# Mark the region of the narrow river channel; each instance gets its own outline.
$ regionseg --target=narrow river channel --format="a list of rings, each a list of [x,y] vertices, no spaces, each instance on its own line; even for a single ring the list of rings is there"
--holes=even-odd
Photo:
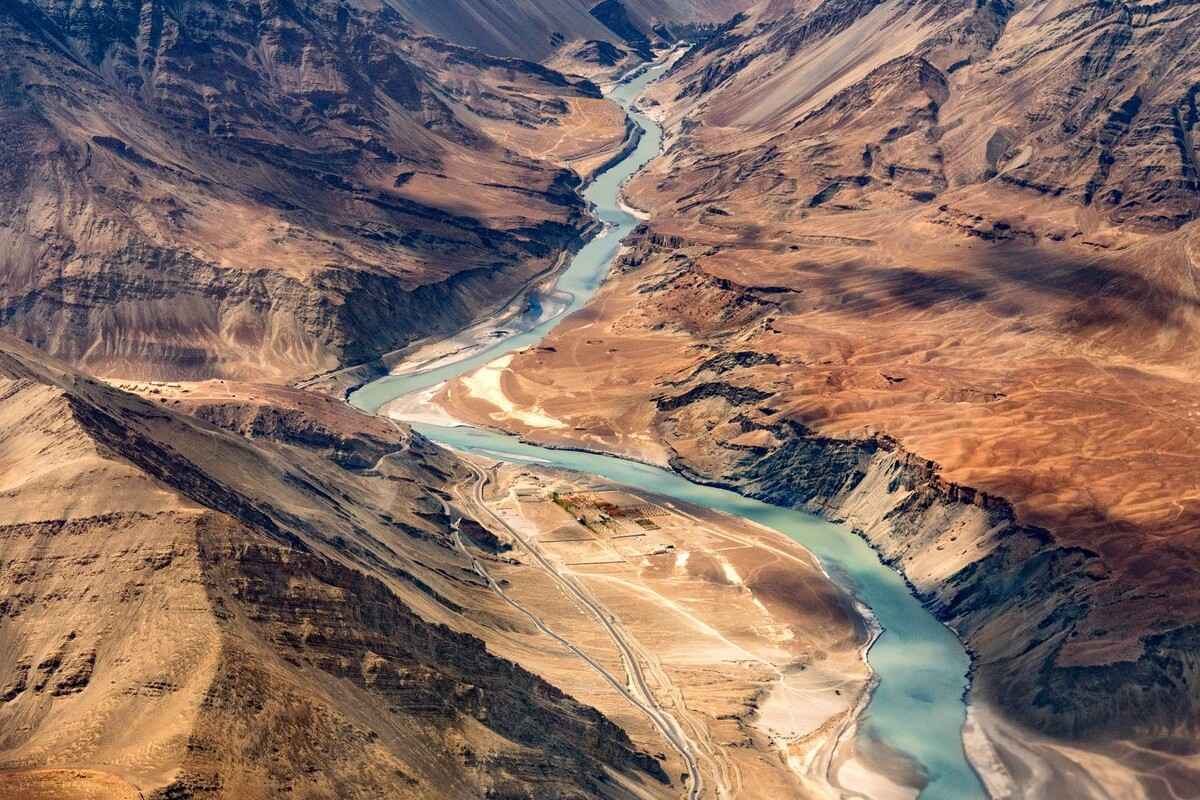
[[[533,446],[511,437],[466,426],[450,427],[414,424],[416,430],[439,444],[500,459],[574,470],[663,496],[745,518],[793,538],[819,558],[829,575],[870,609],[883,631],[867,655],[878,681],[858,731],[911,758],[925,773],[929,782],[920,797],[924,800],[974,800],[986,794],[965,756],[962,740],[969,659],[960,642],[921,605],[898,574],[884,565],[868,545],[845,528],[807,514],[754,501],[728,491],[694,484],[669,471],[614,457]],[[568,314],[585,304],[605,277],[622,240],[639,221],[619,206],[621,185],[660,152],[661,128],[642,114],[630,112],[644,133],[636,149],[590,184],[584,195],[606,228],[579,251],[557,281],[556,288],[572,296],[563,312],[527,331],[500,340],[469,357],[426,371],[382,378],[354,392],[349,399],[357,407],[374,412],[391,400],[424,390],[476,368],[504,354],[536,344]],[[666,68],[659,65],[616,87],[610,96],[628,110],[639,93]]]

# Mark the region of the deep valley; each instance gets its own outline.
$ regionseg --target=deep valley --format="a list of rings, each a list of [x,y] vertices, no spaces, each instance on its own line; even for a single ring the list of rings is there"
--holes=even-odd
[[[1200,7],[1190,2],[859,0],[262,0],[12,0],[0,19],[0,341],[0,798],[824,798],[963,800],[970,798],[1189,798],[1200,783],[1200,112]]]

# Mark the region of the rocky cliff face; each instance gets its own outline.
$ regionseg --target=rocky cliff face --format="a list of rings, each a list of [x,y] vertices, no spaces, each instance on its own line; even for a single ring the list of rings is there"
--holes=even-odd
[[[454,458],[403,430],[396,432],[397,455],[368,470],[346,471],[312,448],[305,428],[251,441],[172,411],[166,397],[146,401],[90,380],[5,338],[0,353],[0,486],[6,498],[0,516],[0,758],[7,786],[24,774],[46,786],[104,796],[269,798],[286,792],[301,797],[539,797],[632,796],[611,774],[653,793],[669,792],[659,762],[635,749],[619,727],[526,670],[491,654],[477,635],[490,595],[451,546],[439,494],[457,468]],[[339,415],[360,415],[331,402],[320,427],[337,429]]]
[[[716,448],[703,452],[705,469],[695,472],[689,459],[678,459],[674,465],[701,481],[715,481],[762,500],[848,522],[878,549],[885,561],[902,572],[933,610],[972,646],[983,694],[1032,727],[1056,736],[1093,741],[1191,731],[1197,712],[1197,669],[1192,655],[1200,626],[1164,624],[1140,633],[1113,619],[1117,631],[1098,627],[1109,606],[1146,593],[1131,575],[1115,574],[1098,551],[1061,542],[1048,530],[1020,523],[1011,505],[1002,498],[944,481],[936,464],[908,453],[888,438],[853,440],[825,437],[792,422],[760,428],[743,413],[739,423],[745,432],[769,432],[772,445]],[[1115,635],[1126,643],[1130,657],[1103,664],[1075,667],[1065,652]]]
[[[565,159],[549,152],[571,126],[599,101],[596,87],[528,62],[493,57],[422,35],[390,6],[329,0],[263,4],[57,2],[20,0],[0,8],[0,37],[10,55],[0,79],[0,325],[80,365],[132,376],[293,375],[369,358],[423,335],[452,330],[510,296],[578,238],[589,222]]]
[[[638,277],[640,315],[710,345],[773,354],[782,366],[741,370],[718,402],[698,394],[714,376],[673,377],[670,406],[657,401],[662,434],[694,472],[771,500],[851,519],[979,652],[980,686],[1025,723],[1054,735],[1089,739],[1169,733],[1192,737],[1197,723],[1197,673],[1189,652],[1200,618],[1197,600],[1184,579],[1199,511],[1186,464],[1195,464],[1195,367],[1200,340],[1193,269],[1198,206],[1194,102],[1198,48],[1184,44],[1200,19],[1195,4],[1177,2],[1129,8],[1081,1],[1054,4],[883,2],[768,3],[740,16],[682,61],[660,96],[676,125],[667,159],[633,186],[634,201],[657,215],[625,262]],[[750,316],[734,321],[676,309],[730,305],[712,284],[730,280]],[[1149,401],[1164,417],[1121,404],[1126,392]]]
[[[840,1],[814,4],[774,2],[737,18],[678,67],[675,97],[685,101],[692,121],[751,131],[742,150],[725,149],[720,172],[708,176],[712,187],[736,192],[736,181],[772,182],[771,199],[781,205],[836,203],[859,211],[897,203],[897,191],[925,203],[957,186],[991,187],[1090,209],[1112,222],[1152,230],[1171,230],[1200,216],[1195,73],[1200,65],[1190,41],[1197,21],[1195,5],[1183,1],[1131,7],[1084,1],[1048,4]],[[795,183],[780,178],[797,173],[793,158],[817,167]],[[915,89],[929,96],[907,110]]]
[[[525,0],[519,5],[490,3],[479,0],[396,0],[396,5],[405,16],[426,30],[445,39],[478,48],[493,54],[545,61],[565,49],[572,49],[589,40],[641,51],[644,58],[649,52],[644,45],[669,41],[671,28],[717,23],[754,4],[754,0],[583,0]]]

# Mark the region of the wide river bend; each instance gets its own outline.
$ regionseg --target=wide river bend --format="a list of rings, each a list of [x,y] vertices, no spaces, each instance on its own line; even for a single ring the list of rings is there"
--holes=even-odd
[[[848,529],[805,513],[758,502],[725,490],[695,484],[672,472],[611,456],[538,447],[512,437],[467,426],[454,427],[414,424],[416,430],[439,444],[500,459],[573,470],[677,500],[745,518],[794,539],[814,553],[830,576],[869,609],[883,630],[867,655],[878,681],[858,729],[858,735],[870,737],[909,757],[928,776],[921,800],[971,800],[987,796],[965,755],[962,739],[969,658],[958,639],[923,607],[896,572],[884,565],[868,545]],[[571,296],[563,311],[527,330],[501,339],[467,357],[423,371],[381,378],[350,394],[353,405],[372,412],[396,398],[420,392],[483,365],[504,354],[537,344],[567,315],[584,305],[604,280],[625,236],[638,224],[638,219],[620,207],[621,186],[660,152],[663,133],[657,123],[631,109],[634,99],[666,68],[660,64],[617,86],[609,95],[626,109],[644,132],[635,150],[590,183],[584,194],[605,229],[581,248],[557,279],[554,288]]]

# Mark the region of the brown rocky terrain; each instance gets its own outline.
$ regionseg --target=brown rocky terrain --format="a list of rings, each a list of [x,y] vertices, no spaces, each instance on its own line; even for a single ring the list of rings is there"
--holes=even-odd
[[[753,0],[524,0],[508,3],[494,3],[477,0],[395,0],[400,12],[432,34],[494,54],[543,61],[577,50],[584,43],[600,43],[619,48],[628,56],[645,57],[650,47],[674,40],[676,31],[682,33],[724,22],[732,15],[753,5]]]
[[[769,3],[735,19],[687,59],[660,95],[678,100],[702,126],[689,132],[707,157],[702,180],[714,197],[737,182],[750,182],[777,214],[800,215],[813,208],[865,210],[959,195],[966,186],[984,186],[993,194],[1012,187],[1014,197],[1041,198],[1091,210],[1101,220],[1149,230],[1171,230],[1200,215],[1194,134],[1196,54],[1191,35],[1197,11],[1189,2],[1130,7],[1078,2],[958,6],[941,2],[823,3],[813,8],[788,2]]]
[[[447,386],[440,400],[458,416],[547,442],[599,448],[672,465],[689,476],[849,522],[903,573],[976,655],[968,746],[994,797],[1189,798],[1200,783],[1200,540],[1200,178],[1197,146],[1200,7],[1191,2],[844,0],[527,2],[512,19],[481,3],[360,0],[126,2],[18,0],[0,5],[0,180],[0,326],[137,394],[98,382],[13,340],[0,346],[0,797],[505,797],[678,796],[681,763],[659,734],[567,653],[548,654],[535,626],[500,600],[454,537],[451,490],[471,473],[409,430],[272,382],[333,370],[463,326],[507,302],[580,240],[590,224],[576,188],[624,144],[626,122],[595,86],[685,29],[739,12],[679,62],[646,102],[667,128],[667,153],[628,187],[628,200],[648,213],[597,299],[540,345]],[[748,679],[691,708],[673,691],[692,736],[727,736],[708,750],[710,777],[762,760],[757,751],[722,756],[746,737]],[[659,554],[630,570],[637,591],[603,595],[621,609],[660,606],[685,577],[745,595],[711,553],[691,572]],[[576,609],[468,515],[460,531],[562,621]],[[661,685],[694,668],[694,654],[675,652]],[[845,655],[862,633],[823,632]],[[771,791],[795,778],[771,767]],[[813,609],[787,608],[801,629]]]
[[[423,34],[388,3],[350,1],[126,3],[19,0],[0,7],[0,38],[9,54],[0,81],[0,322],[6,330],[90,370],[134,377],[293,377],[371,358],[422,335],[454,330],[516,293],[530,278],[552,267],[590,224],[576,187],[587,173],[622,146],[625,121],[586,79],[569,79],[535,63],[488,55]]]
[[[1200,682],[1194,656],[1200,624],[1196,533],[1200,528],[1200,307],[1195,82],[1200,70],[1196,5],[1178,2],[1136,7],[1096,4],[793,3],[762,3],[691,53],[651,95],[669,131],[668,150],[626,192],[649,215],[596,300],[535,349],[517,355],[492,378],[455,382],[442,397],[457,416],[522,432],[534,440],[599,447],[661,462],[768,500],[848,520],[911,580],[976,653],[975,701],[999,753],[990,785],[998,796],[1179,797],[1196,785]]]
[[[474,633],[513,628],[496,599],[453,546],[443,500],[460,462],[400,426],[366,420],[340,403],[310,406],[275,396],[285,415],[248,439],[177,412],[161,393],[149,401],[99,383],[6,338],[0,340],[0,537],[0,795],[7,797],[433,797],[642,797],[674,794],[659,762],[638,749],[618,726],[525,669],[490,652]],[[323,443],[310,448],[312,430],[350,431],[358,424],[368,431],[361,447],[392,452],[367,469],[348,470],[325,457]],[[248,399],[227,418],[240,428]]]
[[[164,404],[171,409],[206,421],[218,427],[250,439],[287,442],[317,452],[347,469],[369,469],[407,442],[404,427],[379,417],[344,413],[341,404],[329,397],[281,385],[210,380],[202,382],[119,382],[118,388]]]
[[[643,665],[656,701],[676,720],[697,757],[703,797],[828,797],[855,793],[874,798],[911,796],[912,771],[887,765],[855,733],[871,677],[862,651],[874,636],[848,596],[822,572],[812,555],[791,540],[738,519],[600,483],[584,475],[540,471],[526,465],[502,464],[488,469],[487,503],[503,524],[497,530],[505,547],[501,556],[481,558],[488,575],[503,584],[506,595],[570,637],[615,675],[624,673],[621,655],[595,616],[581,615],[577,600],[561,588],[566,579],[603,609],[602,615],[619,621],[622,638]],[[572,685],[633,736],[647,726],[645,717],[616,692],[602,693],[603,678],[571,655],[551,653],[524,632],[515,631],[488,644],[523,654],[536,647],[538,671],[560,685]]]

